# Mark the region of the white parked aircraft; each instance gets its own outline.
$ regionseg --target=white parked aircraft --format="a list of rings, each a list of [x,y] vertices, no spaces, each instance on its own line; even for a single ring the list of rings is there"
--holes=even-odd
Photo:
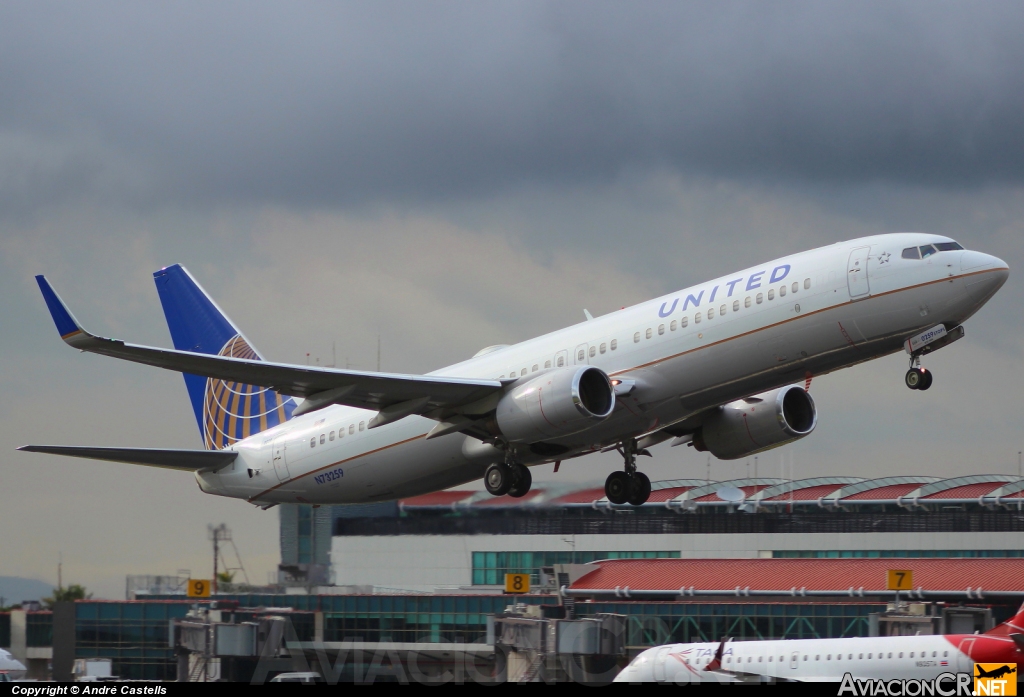
[[[928,390],[933,376],[919,365],[921,356],[963,337],[963,324],[1005,283],[1009,272],[1004,261],[935,235],[905,233],[862,238],[785,257],[594,319],[516,345],[487,347],[468,360],[423,376],[268,363],[181,265],[164,268],[154,274],[175,349],[152,348],[94,336],[81,327],[42,275],[36,278],[62,339],[76,349],[183,372],[206,451],[25,445],[21,450],[102,459],[193,471],[203,492],[245,499],[264,508],[283,501],[321,504],[367,502],[413,496],[481,478],[492,495],[524,496],[532,485],[528,467],[616,448],[624,457],[624,468],[607,477],[606,492],[612,503],[642,504],[650,494],[650,480],[636,469],[636,458],[650,446],[671,438],[724,459],[740,458],[802,438],[814,429],[818,415],[800,381],[905,349],[910,355],[909,388]]]
[[[972,673],[975,663],[1002,664],[980,676],[1017,681],[1017,665],[1024,662],[1024,607],[1014,617],[984,634],[865,637],[848,638],[700,643],[664,645],[645,650],[615,677],[615,682],[661,682],[678,684],[712,682],[757,682],[769,680],[840,682],[848,672],[853,678],[934,680],[944,673]]]
[[[26,667],[9,652],[0,648],[0,682],[8,682],[22,679],[25,675],[27,671]]]

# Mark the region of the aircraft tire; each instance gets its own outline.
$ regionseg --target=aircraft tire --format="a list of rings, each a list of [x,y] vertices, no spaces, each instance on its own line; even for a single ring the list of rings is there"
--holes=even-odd
[[[920,389],[923,379],[921,370],[916,368],[912,368],[905,374],[905,383],[908,388],[915,390]]]
[[[631,478],[623,471],[615,471],[608,476],[605,486],[605,492],[606,496],[611,503],[619,505],[626,503],[628,499],[631,488]]]
[[[630,491],[628,501],[631,505],[638,506],[644,504],[648,500],[651,493],[651,483],[648,476],[641,472],[636,472],[631,479]]]
[[[923,391],[927,390],[931,387],[933,380],[933,374],[929,371],[922,369],[922,381],[918,389]]]
[[[512,486],[513,482],[513,476],[510,468],[506,465],[502,463],[494,463],[489,466],[485,472],[484,480],[485,488],[489,493],[495,496],[500,496],[506,494]]]
[[[507,494],[512,497],[517,498],[524,496],[530,491],[532,484],[532,476],[528,467],[519,463],[511,465],[512,477],[514,482],[508,490]]]

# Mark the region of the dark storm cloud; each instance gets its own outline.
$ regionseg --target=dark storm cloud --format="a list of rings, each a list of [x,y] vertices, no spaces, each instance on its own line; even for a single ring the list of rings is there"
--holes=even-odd
[[[0,202],[25,206],[19,192],[198,202],[255,201],[325,204],[401,197],[451,199],[527,184],[566,184],[610,180],[622,172],[664,167],[693,174],[802,182],[846,183],[879,180],[946,187],[1020,180],[1024,174],[1024,6],[1019,3],[427,3],[8,4],[0,12]],[[26,141],[52,156],[25,161]]]

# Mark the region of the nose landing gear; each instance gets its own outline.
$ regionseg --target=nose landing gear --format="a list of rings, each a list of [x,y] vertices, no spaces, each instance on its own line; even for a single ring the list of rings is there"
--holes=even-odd
[[[926,390],[931,387],[933,379],[933,374],[920,366],[920,357],[916,356],[911,359],[911,366],[905,376],[905,383],[908,388],[916,390]]]
[[[606,480],[605,489],[606,496],[611,503],[619,505],[626,503],[636,506],[641,505],[647,501],[651,492],[651,482],[646,475],[636,470],[636,457],[640,454],[651,455],[645,449],[637,453],[634,441],[630,440],[623,444],[624,448],[620,451],[623,455],[625,462],[624,471],[617,471],[610,474]]]

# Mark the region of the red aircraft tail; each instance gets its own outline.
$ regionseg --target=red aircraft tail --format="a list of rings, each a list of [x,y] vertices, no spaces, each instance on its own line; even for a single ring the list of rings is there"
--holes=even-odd
[[[1024,603],[1013,617],[984,634],[988,635],[1001,636],[1024,635]]]

